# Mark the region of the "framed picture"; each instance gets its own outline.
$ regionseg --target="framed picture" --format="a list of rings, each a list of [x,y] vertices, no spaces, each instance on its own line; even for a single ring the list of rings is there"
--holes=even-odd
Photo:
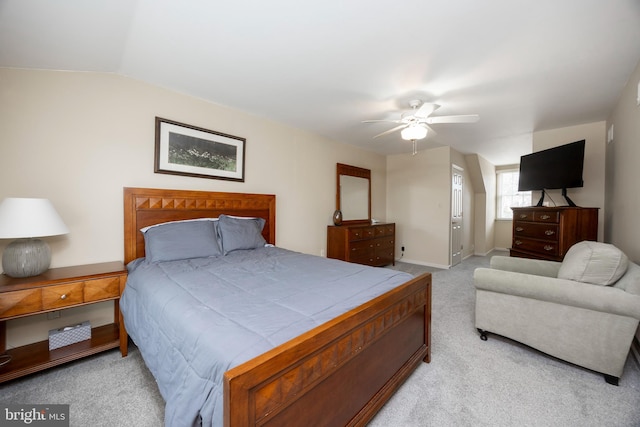
[[[156,117],[155,124],[155,173],[162,173],[197,177],[238,181],[244,182],[244,168],[246,139]]]

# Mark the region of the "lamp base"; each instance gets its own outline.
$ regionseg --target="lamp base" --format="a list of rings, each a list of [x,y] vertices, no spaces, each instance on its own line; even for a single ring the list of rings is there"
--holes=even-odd
[[[47,243],[39,239],[22,239],[14,241],[7,246],[3,252],[2,263],[3,270],[5,274],[11,277],[18,278],[28,277],[40,275],[49,268],[51,259],[51,253]]]

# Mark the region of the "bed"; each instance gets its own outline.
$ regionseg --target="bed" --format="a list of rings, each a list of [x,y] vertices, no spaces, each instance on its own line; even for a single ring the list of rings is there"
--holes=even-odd
[[[157,321],[166,325],[147,331],[135,320],[136,310],[149,310],[158,291],[146,297],[140,294],[137,303],[126,293],[135,294],[131,273],[121,306],[127,331],[139,348],[148,366],[150,354],[161,351],[176,357],[166,357],[160,367],[150,368],[172,413],[166,424],[219,425],[218,419],[226,426],[293,426],[298,425],[357,426],[366,424],[419,364],[430,360],[431,275],[427,273],[418,277],[393,275],[393,280],[403,279],[401,283],[274,346],[220,373],[222,399],[215,416],[211,416],[210,389],[203,388],[203,402],[200,415],[173,413],[181,407],[180,397],[188,403],[198,401],[195,397],[185,398],[182,391],[175,396],[168,392],[162,376],[187,368],[168,366],[208,340],[196,335],[191,343],[189,323],[184,320],[193,314],[186,313],[173,318],[161,318]],[[357,273],[351,277],[382,284],[378,276],[391,271],[291,252],[275,246],[275,195],[134,188],[124,188],[124,222],[125,262],[132,267],[145,264],[145,238],[139,230],[156,224],[201,218],[261,218],[262,236],[267,245],[253,251],[241,250],[213,259],[198,258],[188,262],[189,269],[219,273],[222,269],[217,263],[229,264],[237,259],[258,266],[258,276],[268,281],[272,273],[263,273],[265,267],[253,258],[254,254],[263,254],[272,269],[286,265],[283,259],[295,260],[290,268],[299,273],[291,278],[303,285],[316,279],[306,277],[307,265],[300,267],[300,262],[311,264],[321,263],[326,272],[348,268]],[[156,330],[162,336],[175,335],[184,336],[185,347],[158,348],[157,344],[144,338]],[[175,261],[157,263],[163,275],[175,270],[179,275],[171,281],[181,282],[183,268]],[[173,302],[185,299],[188,304],[197,285],[185,284],[186,297],[159,297]],[[181,376],[184,383],[200,382],[201,372],[194,382],[187,376]],[[195,356],[202,362],[205,352],[199,350]]]

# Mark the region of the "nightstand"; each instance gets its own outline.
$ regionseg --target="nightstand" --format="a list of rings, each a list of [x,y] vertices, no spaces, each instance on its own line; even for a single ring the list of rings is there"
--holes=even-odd
[[[127,355],[127,336],[119,306],[119,299],[124,289],[127,277],[127,270],[121,261],[50,269],[41,275],[27,278],[13,278],[0,274],[0,354],[9,354],[12,361],[0,367],[0,383],[113,348],[119,347],[123,357]],[[49,351],[48,340],[6,350],[6,321],[12,319],[101,302],[114,300],[114,323],[97,327],[91,330],[91,339]]]

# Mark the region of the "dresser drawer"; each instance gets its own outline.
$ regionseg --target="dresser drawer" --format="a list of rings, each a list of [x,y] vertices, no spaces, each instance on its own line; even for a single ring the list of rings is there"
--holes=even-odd
[[[537,222],[558,223],[560,219],[560,213],[557,211],[544,211],[540,212],[534,212],[533,219]]]
[[[385,224],[387,225],[383,225],[377,226],[375,228],[375,235],[376,237],[387,236],[394,236],[395,234],[395,226],[392,224]]]
[[[83,291],[83,301],[86,302],[97,301],[107,299],[114,299],[119,297],[120,293],[120,277],[111,277],[113,278],[108,278],[85,281]]]
[[[43,310],[48,310],[66,307],[67,306],[76,305],[83,302],[83,288],[84,282],[75,282],[70,284],[42,287],[42,304]]]
[[[357,224],[342,226],[327,226],[327,257],[365,265],[382,266],[395,263],[395,223],[376,223],[374,224]]]
[[[3,293],[0,298],[0,319],[4,318],[8,318],[41,311],[42,307],[41,289],[31,289],[27,290],[16,291]]]
[[[374,240],[373,243],[376,250],[377,251],[381,249],[393,249],[395,244],[394,239],[393,237],[383,237]]]
[[[531,237],[556,241],[558,237],[558,224],[549,223],[549,224],[520,221],[516,221],[513,228],[515,237]]]
[[[520,209],[516,212],[514,212],[513,220],[516,221],[533,221],[534,219],[534,211],[532,210],[522,210]]]
[[[375,227],[359,227],[357,228],[350,228],[348,231],[348,235],[349,241],[353,241],[367,239],[371,238],[375,236]]]
[[[374,245],[373,241],[369,240],[364,240],[362,241],[358,241],[354,242],[350,245],[349,254],[349,258],[353,259],[365,257],[372,257],[374,252]]]
[[[518,249],[516,250],[535,252],[541,254],[545,254],[551,256],[557,256],[559,252],[557,243],[552,241],[543,241],[531,239],[521,238],[516,237],[513,241],[513,249]]]
[[[385,248],[378,251],[376,251],[376,265],[385,265],[393,262],[394,260],[394,249],[392,248]]]

